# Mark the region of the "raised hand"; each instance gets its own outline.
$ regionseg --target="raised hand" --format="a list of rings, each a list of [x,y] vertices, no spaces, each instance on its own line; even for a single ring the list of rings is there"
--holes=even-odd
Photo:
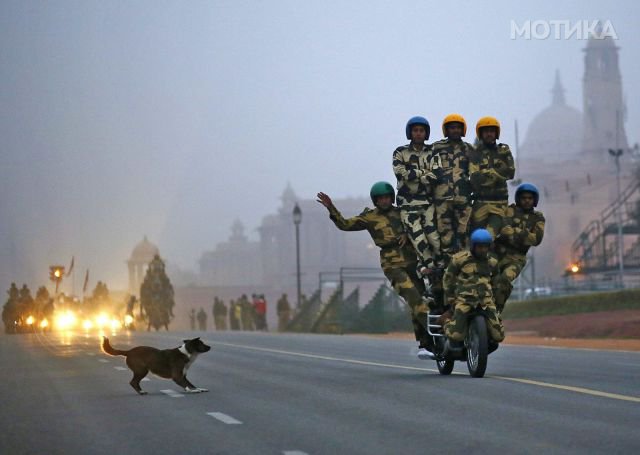
[[[320,191],[317,195],[317,202],[321,203],[323,205],[327,208],[331,207],[333,204],[331,198],[326,194]]]

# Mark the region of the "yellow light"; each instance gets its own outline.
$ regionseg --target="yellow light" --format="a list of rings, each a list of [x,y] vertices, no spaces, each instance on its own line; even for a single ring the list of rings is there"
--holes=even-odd
[[[111,329],[114,330],[115,330],[121,327],[121,323],[119,320],[115,319],[111,319],[110,324]]]
[[[580,270],[580,268],[578,264],[572,264],[570,268],[570,271],[573,273],[578,273]]]
[[[127,314],[124,319],[126,325],[131,325],[129,324],[133,323],[134,319],[131,315]]]
[[[54,272],[54,276],[57,278],[60,278],[61,277],[61,273],[60,269],[56,269]]]
[[[56,321],[56,327],[63,329],[67,329],[73,327],[77,323],[77,319],[75,315],[72,311],[67,311],[57,316]]]
[[[107,325],[109,321],[109,319],[106,314],[102,313],[98,315],[96,319],[96,323],[99,328],[101,328]]]
[[[49,323],[47,319],[43,319],[40,323],[40,327],[43,328],[44,328],[48,327]]]
[[[86,330],[90,330],[92,327],[93,329],[93,323],[92,321],[87,319],[83,321],[83,328]]]
[[[27,317],[26,321],[27,325],[33,325],[34,321],[35,323],[35,318],[31,315]]]

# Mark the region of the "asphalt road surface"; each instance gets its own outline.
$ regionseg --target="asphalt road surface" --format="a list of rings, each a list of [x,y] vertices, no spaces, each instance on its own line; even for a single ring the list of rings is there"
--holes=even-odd
[[[640,353],[510,346],[503,346],[490,356],[486,378],[469,378],[465,364],[457,364],[453,376],[439,376],[434,362],[417,360],[414,342],[351,336],[284,335],[256,333],[140,332],[110,336],[112,345],[120,349],[142,344],[163,348],[178,347],[182,339],[199,335],[213,350],[200,356],[189,372],[190,381],[211,391],[207,393],[187,394],[171,381],[151,376],[141,385],[150,394],[139,397],[128,384],[131,376],[122,357],[109,357],[99,350],[99,335],[79,333],[0,335],[0,360],[3,372],[0,393],[0,454],[385,454],[472,453],[640,453]]]

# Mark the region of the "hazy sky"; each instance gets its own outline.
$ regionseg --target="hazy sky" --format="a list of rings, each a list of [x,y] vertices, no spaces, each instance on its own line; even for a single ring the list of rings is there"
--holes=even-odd
[[[511,40],[511,20],[520,25],[527,20],[611,20],[619,39],[621,68],[628,107],[627,134],[632,145],[640,134],[639,82],[640,78],[640,43],[637,30],[640,13],[638,2],[568,1],[495,2],[375,1],[24,1],[0,1],[0,254],[0,285],[4,290],[10,281],[45,282],[49,264],[76,256],[76,267],[92,269],[92,278],[106,280],[116,288],[126,286],[126,260],[133,246],[146,234],[169,261],[194,270],[201,253],[228,237],[233,219],[241,219],[254,239],[262,217],[275,211],[287,180],[301,198],[311,198],[319,189],[337,197],[366,195],[373,180],[393,180],[390,157],[395,147],[404,142],[404,123],[415,114],[425,115],[432,123],[432,140],[440,138],[440,120],[451,111],[463,113],[471,126],[482,115],[496,115],[503,123],[502,141],[513,144],[513,121],[517,118],[523,133],[533,116],[549,104],[555,69],[560,70],[569,104],[582,110],[583,39]]]

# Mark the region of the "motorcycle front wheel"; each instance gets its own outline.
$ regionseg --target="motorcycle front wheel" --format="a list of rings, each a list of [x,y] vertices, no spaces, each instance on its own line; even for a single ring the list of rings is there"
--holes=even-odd
[[[480,378],[484,376],[487,367],[488,351],[488,337],[486,321],[483,316],[478,315],[472,318],[469,324],[466,342],[467,358],[467,364],[470,375],[475,378]]]

